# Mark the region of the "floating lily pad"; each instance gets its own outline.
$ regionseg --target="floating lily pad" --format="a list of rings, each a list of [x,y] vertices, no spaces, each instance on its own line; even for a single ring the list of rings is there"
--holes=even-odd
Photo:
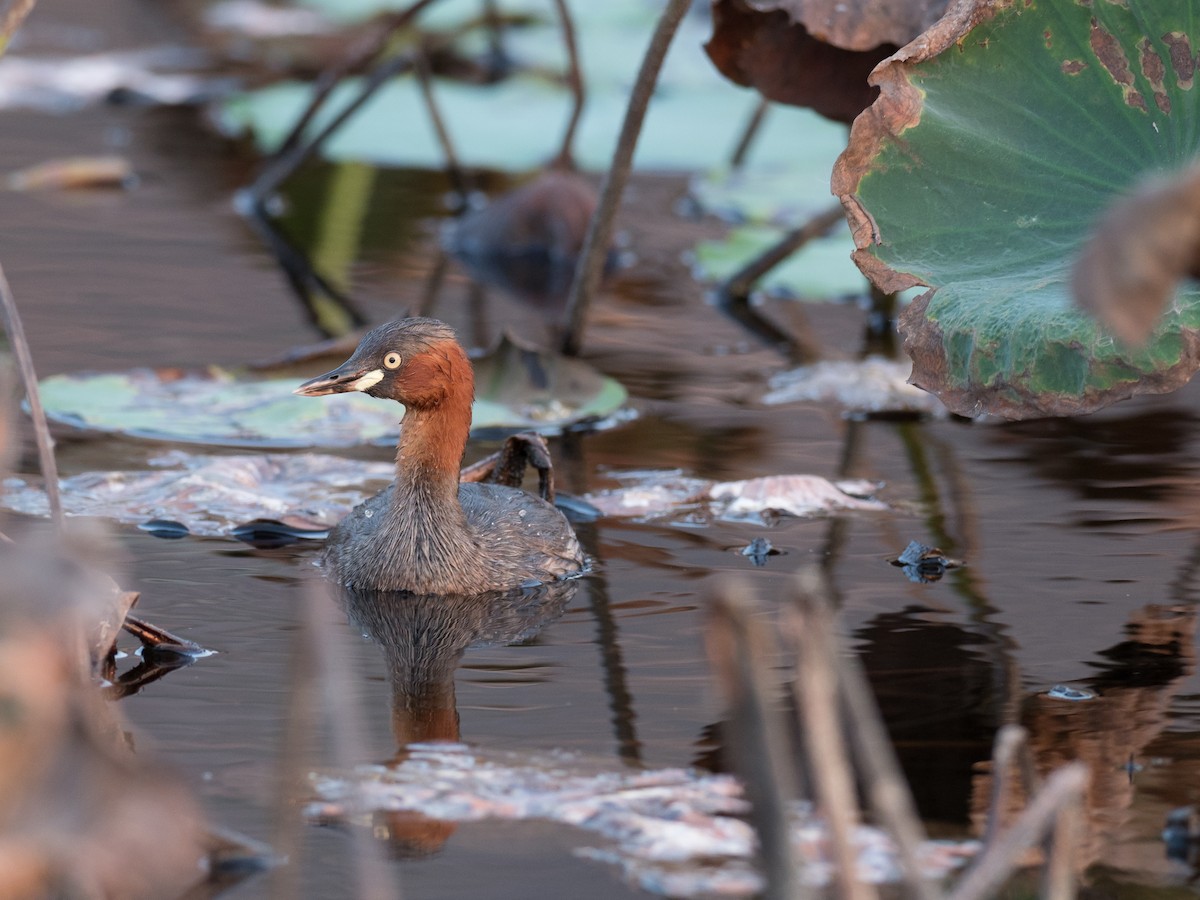
[[[828,156],[820,153],[817,158],[806,160],[804,165],[791,164],[781,167],[758,167],[751,169],[713,170],[693,178],[689,186],[689,196],[699,209],[736,224],[755,224],[792,228],[797,227],[834,203],[829,190],[828,171],[821,168],[821,163],[828,163]]]
[[[850,144],[835,170],[834,185],[852,215],[860,265],[885,291],[920,284],[933,287],[904,314],[901,328],[914,363],[913,382],[938,394],[953,411],[968,415],[990,412],[1014,418],[1086,412],[1135,394],[1168,391],[1185,383],[1197,367],[1200,342],[1200,292],[1192,282],[1176,292],[1174,306],[1143,348],[1118,344],[1070,302],[1070,267],[1094,222],[1111,203],[1152,171],[1174,170],[1197,156],[1196,122],[1200,120],[1200,92],[1194,85],[1200,23],[1191,0],[1163,0],[1153,3],[1017,3],[1010,0],[977,0],[959,4],[930,31],[882,64],[873,77],[882,95],[855,123]]]
[[[80,429],[182,443],[263,448],[341,447],[395,443],[403,410],[397,403],[352,393],[323,402],[292,395],[299,379],[242,379],[218,370],[193,372],[141,369],[111,374],[80,373],[53,376],[41,381],[42,400],[50,420]],[[628,396],[621,384],[596,372],[583,362],[521,348],[506,340],[492,353],[476,361],[477,396],[473,411],[473,429],[517,430],[522,429],[553,430],[585,420],[607,418],[623,406]]]
[[[839,226],[835,236],[813,240],[773,269],[758,283],[758,287],[772,294],[807,300],[824,300],[865,294],[867,287],[862,275],[851,259],[853,245],[846,230]],[[693,250],[692,274],[698,281],[716,283],[728,279],[748,262],[779,241],[785,233],[782,229],[760,226],[746,226],[732,230],[724,240],[701,241]]]
[[[702,20],[686,20],[668,56],[638,144],[635,165],[645,169],[672,170],[707,168],[722,162],[755,104],[752,96],[723,80],[699,49],[708,28]],[[463,165],[504,170],[528,170],[543,165],[554,152],[570,111],[571,96],[563,83],[526,72],[492,85],[475,85],[435,78],[436,98]],[[632,84],[658,12],[642,3],[572,5],[588,97],[575,144],[577,162],[586,169],[604,170],[609,166]],[[446,162],[415,79],[406,76],[388,83],[321,147],[320,154],[334,161],[359,160],[398,166],[441,168]],[[771,111],[750,155],[755,165],[797,165],[797,157],[814,160],[825,173],[845,143],[845,128],[806,110],[783,108]],[[312,95],[310,84],[286,82],[237,95],[221,106],[218,119],[229,132],[250,132],[264,152],[276,148]],[[539,4],[535,23],[506,29],[506,47],[520,63],[554,73],[563,71],[564,55],[551,4]],[[315,130],[331,119],[359,89],[353,80],[339,87],[311,127]],[[419,20],[425,26],[451,25],[456,15],[439,2]],[[459,8],[458,18],[478,18],[479,4]]]

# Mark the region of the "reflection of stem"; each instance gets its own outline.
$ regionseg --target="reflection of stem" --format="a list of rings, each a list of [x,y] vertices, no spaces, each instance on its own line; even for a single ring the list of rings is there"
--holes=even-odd
[[[349,322],[351,327],[360,327],[367,321],[350,299],[330,283],[314,269],[307,256],[285,236],[263,210],[255,207],[246,217],[249,224],[265,243],[280,265],[297,298],[301,301],[311,323],[328,337],[342,335],[338,323]]]
[[[311,253],[313,270],[322,272],[326,282],[336,283],[341,292],[348,290],[351,282],[351,268],[358,257],[364,222],[367,215],[378,170],[373,166],[356,162],[349,162],[335,166],[324,192],[324,203]],[[360,322],[342,322],[336,323],[342,333]],[[346,318],[345,310],[339,310],[342,319]]]
[[[770,107],[770,102],[764,97],[760,97],[759,101],[750,117],[736,146],[730,158],[729,167],[734,171],[741,169],[754,139],[758,134],[763,122]]]
[[[581,346],[583,329],[588,307],[599,285],[611,238],[615,214],[629,176],[634,152],[643,121],[662,63],[679,24],[690,6],[690,0],[669,0],[660,18],[643,61],[633,88],[611,166],[606,178],[580,254],[567,302],[562,348],[567,355],[577,355]]]
[[[601,658],[604,674],[604,685],[608,696],[619,757],[628,764],[641,766],[641,742],[637,735],[633,697],[630,691],[619,638],[619,630],[612,609],[606,579],[593,576],[586,580],[592,614],[596,623],[598,644],[601,649]],[[592,530],[580,527],[577,531],[583,543],[583,532]]]
[[[1016,720],[1020,689],[1020,673],[1011,652],[1012,641],[989,616],[996,610],[979,587],[971,571],[969,555],[980,543],[976,540],[957,541],[949,532],[939,489],[931,470],[923,442],[926,434],[917,423],[905,422],[897,425],[897,432],[905,449],[918,490],[927,528],[940,548],[954,555],[963,555],[967,564],[950,572],[952,588],[967,603],[971,620],[978,629],[989,637],[988,647],[996,656],[993,663],[997,677],[1003,680],[996,687],[995,696],[1003,698],[1003,708],[1000,712],[1001,721],[1011,722]],[[939,460],[941,470],[949,473],[955,505],[959,510],[959,528],[970,536],[975,532],[974,517],[968,491],[954,455],[946,449]]]
[[[597,642],[600,646],[605,688],[608,695],[619,757],[631,765],[641,766],[641,743],[637,736],[636,723],[637,718],[623,660],[617,623],[612,613],[607,579],[603,568],[598,568],[583,583],[588,591],[597,629]],[[559,487],[577,493],[588,489],[587,476],[590,471],[583,458],[582,451],[584,443],[579,432],[566,431],[558,443],[556,474]],[[589,522],[575,523],[576,534],[588,557],[599,558],[599,541],[597,524]]]
[[[557,159],[551,164],[566,169],[573,169],[573,142],[582,113],[585,101],[585,90],[579,61],[574,24],[565,0],[555,0],[563,34],[564,45],[567,53],[568,67],[567,78],[573,101],[572,111],[565,130]]]
[[[832,574],[849,530],[850,520],[845,516],[832,516],[830,520],[825,542],[821,556],[820,565],[827,575],[829,588],[832,592]],[[852,419],[846,421],[842,451],[837,470],[837,478],[842,479],[853,477],[852,473],[856,470],[863,445],[863,436],[862,421]]]
[[[751,306],[749,300],[754,285],[769,272],[809,242],[826,234],[845,217],[842,206],[839,202],[815,216],[801,226],[788,232],[775,244],[751,260],[715,289],[714,294],[720,309],[760,338],[784,351],[794,362],[809,363],[820,358],[822,354],[814,342],[806,341],[786,333],[768,321]]]
[[[334,765],[342,771],[350,771],[365,741],[366,731],[358,702],[354,702],[352,683],[347,663],[350,654],[346,645],[348,634],[325,588],[312,584],[307,593],[306,626],[310,633],[310,648],[314,656],[309,662],[318,673],[319,685],[323,690],[319,705],[329,721]],[[351,835],[358,889],[357,896],[385,899],[396,895],[389,871],[383,860],[378,846],[368,829],[354,828]],[[349,814],[350,819],[369,811],[370,805],[363,795],[363,786],[356,779],[351,790]]]
[[[29,406],[34,428],[35,438],[51,518],[56,529],[61,532],[64,522],[64,518],[59,487],[59,481],[52,440],[41,400],[31,352],[13,294],[2,267],[0,267],[0,319],[11,342]]]

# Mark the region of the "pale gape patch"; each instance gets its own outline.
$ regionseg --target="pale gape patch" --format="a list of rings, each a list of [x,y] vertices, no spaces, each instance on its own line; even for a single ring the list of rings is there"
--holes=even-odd
[[[380,382],[384,376],[384,372],[380,369],[376,369],[361,376],[349,385],[350,389],[357,391],[365,391]]]

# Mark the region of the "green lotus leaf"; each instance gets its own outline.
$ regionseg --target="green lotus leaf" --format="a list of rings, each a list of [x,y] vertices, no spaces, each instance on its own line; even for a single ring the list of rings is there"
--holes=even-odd
[[[834,186],[850,213],[860,267],[885,291],[919,284],[931,287],[903,316],[902,331],[914,364],[913,383],[937,393],[954,412],[973,416],[984,412],[1019,418],[1087,412],[1139,393],[1170,391],[1184,383],[1197,367],[1200,291],[1187,282],[1150,340],[1139,348],[1117,342],[1071,304],[1070,267],[1103,210],[1150,174],[1179,169],[1200,151],[1200,89],[1195,88],[1196,48],[1200,46],[1200,18],[1188,0],[1124,3],[1111,0],[961,0],[930,31],[883,63],[872,76],[882,95],[855,123],[850,143],[835,169]]]
[[[82,430],[181,443],[258,448],[348,447],[364,444],[390,444],[395,442],[402,410],[396,403],[354,393],[319,400],[292,395],[299,378],[243,379],[218,370],[192,372],[140,369],[121,373],[79,373],[50,376],[40,382],[42,402],[51,421]],[[594,371],[581,361],[522,349],[504,341],[497,350],[477,361],[477,397],[473,412],[473,430],[556,430],[578,422],[611,416],[627,401],[627,393],[619,383]]]
[[[563,71],[565,54],[551,3],[502,6],[503,13],[532,13],[534,19],[505,29],[505,46],[523,68],[497,84],[481,85],[437,78],[433,92],[463,165],[519,172],[544,165],[556,151],[573,101],[564,83],[544,75]],[[699,49],[711,29],[701,17],[689,17],[682,25],[665,62],[638,144],[634,165],[647,170],[697,170],[718,164],[728,155],[757,102],[753,96],[723,79]],[[641,0],[621,0],[617,3],[571,4],[588,95],[574,146],[576,161],[584,169],[607,170],[625,113],[629,92],[659,12]],[[332,161],[356,160],[396,166],[442,168],[446,161],[415,78],[401,77],[386,84],[318,150]],[[749,155],[753,165],[802,165],[824,188],[830,163],[845,144],[845,128],[806,109],[773,107]],[[250,132],[263,152],[275,150],[311,97],[311,84],[284,82],[235,95],[219,106],[217,119],[228,132]],[[478,17],[480,5],[455,1],[435,4],[418,19],[422,27],[453,29],[455,23]],[[319,130],[358,93],[361,82],[352,78],[335,90],[311,127]],[[472,31],[458,48],[468,50],[486,36]],[[354,0],[360,16],[374,0]]]
[[[757,286],[771,294],[806,300],[826,300],[864,294],[868,286],[850,258],[851,243],[843,227],[836,235],[811,241],[764,277]],[[784,230],[761,226],[745,226],[733,230],[722,240],[701,241],[693,250],[693,276],[702,282],[720,282],[729,278],[746,264],[783,238]]]

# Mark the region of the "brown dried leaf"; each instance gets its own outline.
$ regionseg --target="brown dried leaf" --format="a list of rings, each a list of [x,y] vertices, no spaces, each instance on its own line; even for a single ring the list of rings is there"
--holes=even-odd
[[[1115,204],[1103,218],[1076,261],[1071,279],[1075,303],[1095,316],[1122,341],[1139,346],[1145,342],[1174,295],[1175,284],[1183,277],[1200,272],[1200,164],[1170,179],[1158,179],[1145,185],[1131,196]]]
[[[787,12],[780,10],[761,11],[743,0],[716,0],[712,7],[714,34],[704,48],[721,74],[738,85],[754,88],[771,101],[809,108],[830,119],[849,123],[874,100],[877,91],[867,83],[868,76],[877,63],[897,49],[894,44],[886,43],[864,50],[843,49],[824,42],[813,36],[804,25],[792,22]]]
[[[869,50],[883,44],[902,46],[934,24],[946,8],[947,0],[748,0],[749,5],[763,12],[784,10],[792,22],[804,26],[813,37],[825,43],[847,50]]]

